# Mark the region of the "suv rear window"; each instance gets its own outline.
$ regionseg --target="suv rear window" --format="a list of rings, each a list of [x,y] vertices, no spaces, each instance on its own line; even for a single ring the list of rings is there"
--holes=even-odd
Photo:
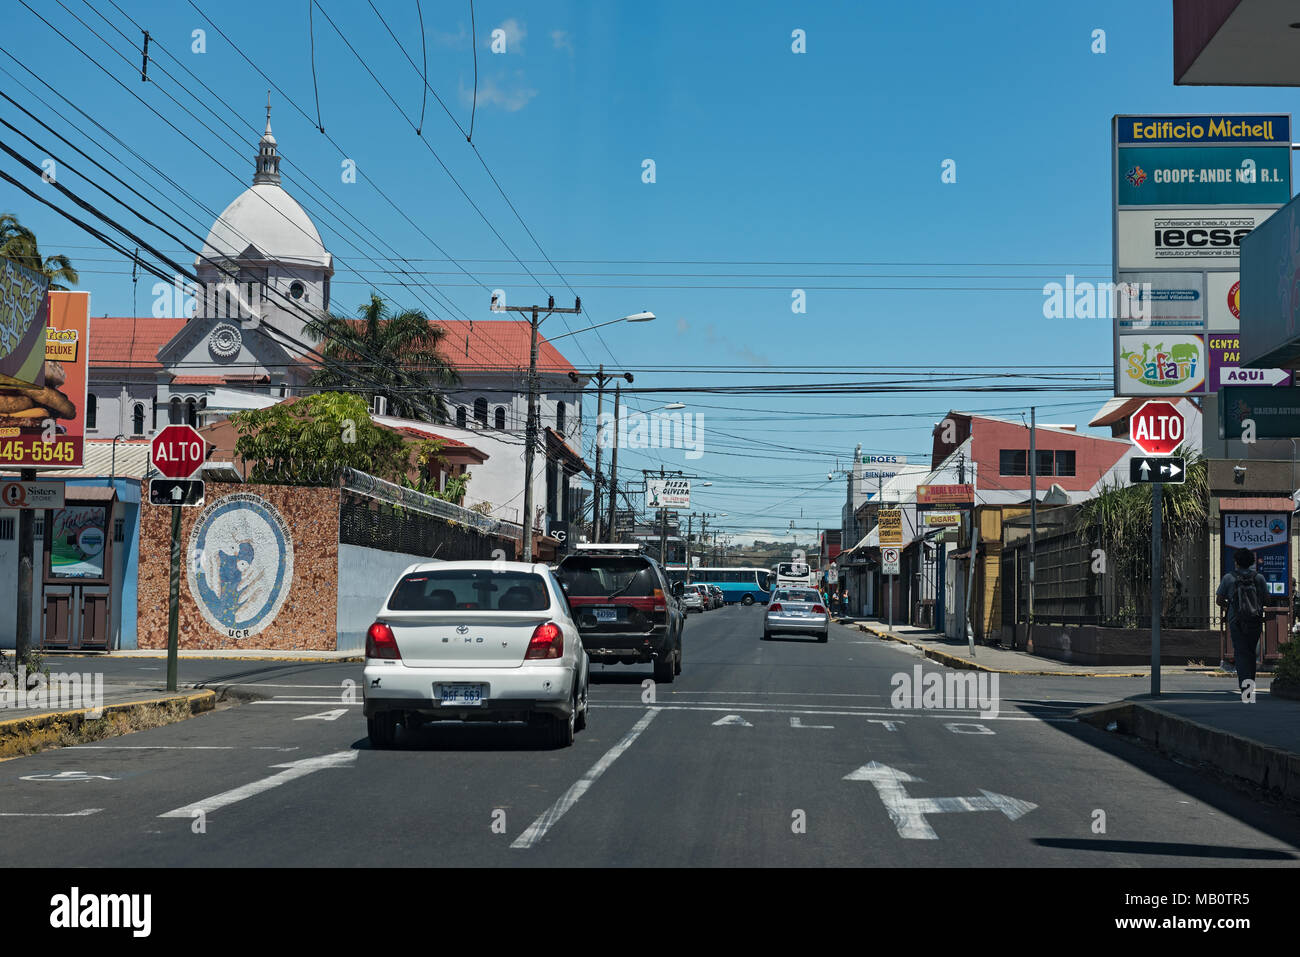
[[[388,602],[389,609],[395,611],[477,610],[482,611],[535,611],[550,608],[550,595],[542,577],[533,573],[513,571],[496,571],[489,569],[450,569],[410,573],[399,581]]]
[[[661,588],[652,566],[644,558],[608,556],[581,556],[566,558],[560,565],[556,575],[567,587],[569,597],[621,597],[642,598],[653,597],[654,589]]]

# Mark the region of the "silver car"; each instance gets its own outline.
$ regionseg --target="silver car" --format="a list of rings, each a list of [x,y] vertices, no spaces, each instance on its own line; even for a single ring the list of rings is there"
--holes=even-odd
[[[682,593],[679,599],[683,612],[688,613],[691,611],[705,612],[705,607],[703,597],[694,585],[685,585]]]
[[[829,639],[829,613],[819,593],[811,588],[783,588],[774,592],[767,607],[764,621],[763,640],[770,640],[774,634],[812,634],[817,636],[819,642],[824,643]]]

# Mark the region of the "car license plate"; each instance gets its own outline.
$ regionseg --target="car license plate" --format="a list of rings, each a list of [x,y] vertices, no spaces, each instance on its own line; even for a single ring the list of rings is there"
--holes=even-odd
[[[473,705],[481,705],[483,701],[483,688],[482,684],[458,683],[439,685],[439,696],[442,704]]]
[[[598,622],[612,622],[617,621],[617,608],[595,608],[595,617]]]

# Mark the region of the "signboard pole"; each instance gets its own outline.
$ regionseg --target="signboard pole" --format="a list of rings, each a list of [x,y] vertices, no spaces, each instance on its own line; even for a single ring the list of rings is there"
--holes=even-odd
[[[33,610],[33,579],[34,517],[33,510],[25,508],[19,511],[18,521],[19,529],[18,541],[19,561],[17,584],[18,590],[16,612],[15,654],[15,668],[24,662],[29,652]],[[35,481],[37,472],[33,469],[21,469],[20,474],[21,481]],[[51,534],[47,522],[46,535]]]
[[[1162,607],[1162,483],[1152,483],[1152,609],[1151,696],[1160,696],[1160,634]]]
[[[888,629],[892,634],[893,624],[893,597],[895,576],[890,574],[888,588],[888,616],[889,622]]]
[[[171,509],[171,536],[168,627],[167,691],[177,692],[178,632],[179,594],[180,578],[180,540],[181,506],[173,505]]]

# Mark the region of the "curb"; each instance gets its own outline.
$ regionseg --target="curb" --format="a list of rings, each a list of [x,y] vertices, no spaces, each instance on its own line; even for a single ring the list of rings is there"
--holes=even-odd
[[[903,643],[922,651],[925,657],[955,669],[970,670],[1002,674],[1032,676],[1078,677],[1084,678],[1093,677],[1123,678],[1130,677],[1146,677],[1149,672],[1096,672],[1004,669],[988,667],[905,638],[859,623],[857,628],[882,640]]]
[[[214,709],[218,699],[216,691],[204,690],[188,693],[174,694],[104,706],[100,718],[89,718],[90,709],[58,711],[27,718],[16,718],[0,722],[0,760],[46,750],[94,741],[173,723]]]
[[[362,663],[366,660],[363,655],[349,655],[345,657],[294,657],[271,653],[264,654],[246,653],[227,655],[196,655],[180,652],[177,660],[196,661],[268,661],[310,663]],[[164,660],[168,657],[166,651],[155,653],[142,653],[133,651],[129,654],[115,653],[43,653],[52,660],[71,658],[91,658],[113,660]]]
[[[1110,730],[1141,739],[1165,755],[1205,765],[1293,802],[1300,802],[1300,755],[1289,751],[1178,716],[1153,705],[1133,702],[1120,702],[1081,709],[1073,717],[1102,730]]]

